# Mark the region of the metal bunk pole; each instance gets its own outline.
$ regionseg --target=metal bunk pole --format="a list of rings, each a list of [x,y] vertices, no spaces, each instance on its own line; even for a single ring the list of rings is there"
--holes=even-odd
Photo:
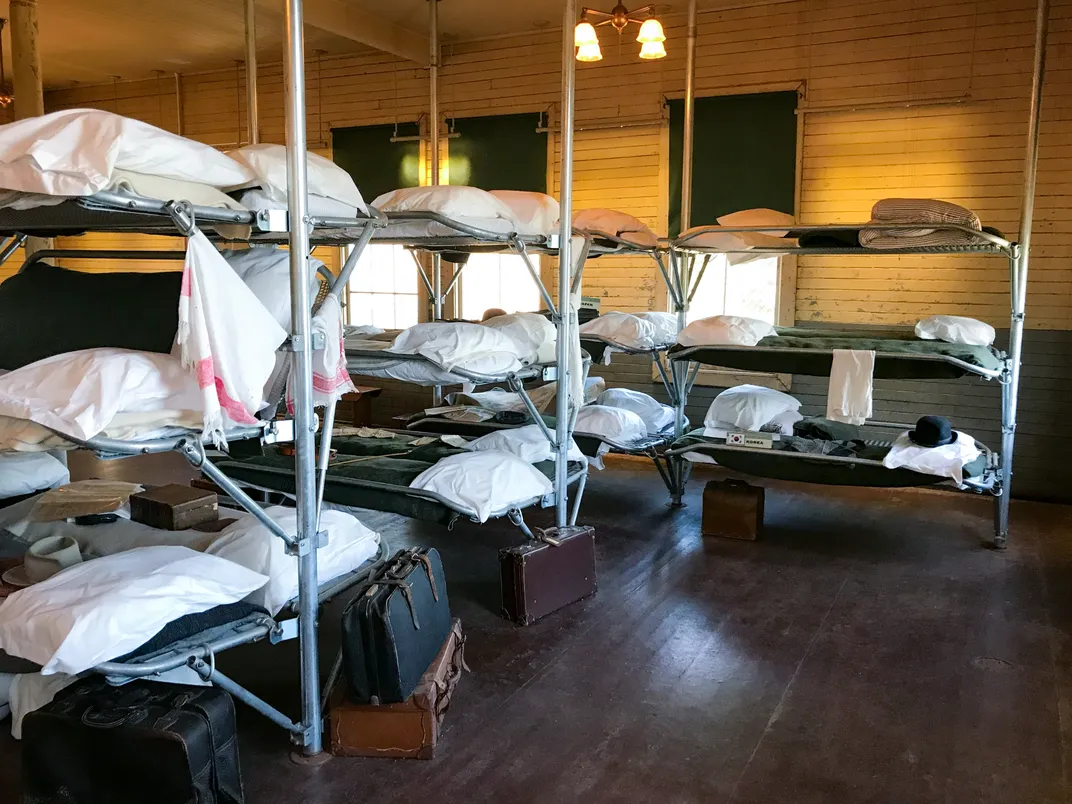
[[[570,331],[572,319],[570,271],[572,266],[572,206],[575,94],[575,70],[574,27],[577,19],[576,0],[565,0],[562,59],[561,166],[559,194],[560,210],[557,342],[556,355],[558,392],[556,396],[556,474],[555,478],[556,526],[562,528],[568,526],[568,449],[571,438],[570,427]]]
[[[311,357],[311,301],[308,290],[308,259],[310,239],[308,222],[305,72],[303,30],[303,0],[286,0],[285,88],[286,92],[286,132],[288,176],[289,242],[291,277],[292,339],[295,407],[295,480],[299,566],[299,629],[302,709],[302,754],[307,758],[322,756],[322,723],[320,703],[318,648],[317,639],[318,591],[316,514],[315,439],[316,424],[313,407]]]
[[[1022,207],[1019,226],[1019,241],[1010,265],[1011,319],[1009,341],[1009,375],[1002,389],[1002,492],[997,499],[994,546],[1000,548],[1007,547],[1012,472],[1023,339],[1028,272],[1038,166],[1039,135],[1050,0],[1038,0],[1037,7],[1033,70],[1028,129],[1024,168]]]
[[[429,125],[429,148],[430,182],[431,186],[440,186],[440,143],[438,94],[439,68],[438,0],[429,0],[429,68],[430,90]],[[441,321],[443,312],[442,273],[441,255],[435,251],[432,255],[432,269],[433,321]],[[442,386],[434,386],[433,391],[433,406],[442,404]]]
[[[245,0],[245,49],[247,104],[247,121],[248,139],[250,144],[259,144],[259,118],[257,90],[258,86],[258,73],[256,47],[256,17],[255,0]]]

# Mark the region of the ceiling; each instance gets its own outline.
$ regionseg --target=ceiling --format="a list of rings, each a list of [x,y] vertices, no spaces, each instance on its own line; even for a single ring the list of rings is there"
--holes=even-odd
[[[194,72],[228,67],[244,57],[244,0],[41,0],[38,9],[43,78],[46,88],[103,83],[113,80],[151,77],[155,72]],[[527,0],[523,3],[494,0],[440,0],[440,31],[444,41],[459,41],[561,26],[562,0]],[[403,29],[402,33],[415,38],[427,36],[429,0],[325,0],[329,9],[351,9],[365,19],[369,14]],[[258,57],[265,62],[280,62],[283,36],[283,0],[257,0]],[[306,51],[323,50],[327,56],[368,50],[368,46],[330,31],[331,27],[306,25]],[[9,29],[3,31],[4,68],[10,82],[11,57]],[[8,17],[8,0],[0,0],[0,16]],[[657,10],[665,15],[673,7],[662,3]]]

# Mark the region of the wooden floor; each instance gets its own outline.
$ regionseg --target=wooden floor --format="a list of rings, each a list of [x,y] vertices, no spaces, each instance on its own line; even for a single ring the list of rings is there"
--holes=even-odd
[[[689,508],[672,511],[651,465],[618,459],[590,482],[582,519],[596,527],[600,578],[599,595],[524,630],[499,619],[496,548],[518,540],[510,525],[459,526],[453,531],[373,513],[367,519],[396,545],[433,544],[444,556],[453,611],[464,620],[471,670],[457,691],[437,758],[430,762],[338,759],[314,769],[292,765],[282,732],[249,710],[240,710],[241,748],[248,802],[548,802],[860,802],[993,802],[1033,804],[1069,801],[1067,767],[1072,715],[1072,508],[1015,502],[1013,539],[1005,553],[984,549],[993,510],[989,500],[962,495],[775,485],[768,491],[766,537],[757,544],[700,538],[698,493],[711,474],[698,473],[690,485]],[[220,668],[283,707],[295,707],[296,649],[255,645],[220,657]],[[0,740],[0,803],[17,801],[18,749],[10,737]],[[338,611],[333,607],[322,618],[324,663],[337,645]]]

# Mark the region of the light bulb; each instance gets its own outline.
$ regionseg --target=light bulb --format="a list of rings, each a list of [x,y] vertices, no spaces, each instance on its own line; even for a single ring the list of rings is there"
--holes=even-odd
[[[643,43],[640,53],[640,58],[650,60],[661,59],[667,55],[665,48],[661,41]]]
[[[576,57],[577,61],[584,62],[597,62],[603,59],[598,41],[594,43],[585,44],[578,47]]]
[[[580,48],[585,46],[594,44],[598,46],[598,38],[594,28],[588,21],[580,21],[575,28],[575,47]]]
[[[642,23],[636,42],[637,41],[643,44],[662,42],[666,40],[662,25],[657,19],[651,18]]]

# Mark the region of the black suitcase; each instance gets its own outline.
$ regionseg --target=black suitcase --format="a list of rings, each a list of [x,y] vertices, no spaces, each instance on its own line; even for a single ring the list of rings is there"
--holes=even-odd
[[[351,700],[357,703],[392,704],[407,700],[446,640],[452,624],[441,558],[435,549],[417,548],[399,552],[365,583],[361,585],[343,613],[343,669]]]
[[[86,679],[65,690],[51,704],[26,716],[23,728],[23,804],[143,804],[242,804],[244,798],[239,766],[234,705],[229,695],[218,688],[135,681],[120,687],[111,687],[100,677]]]

